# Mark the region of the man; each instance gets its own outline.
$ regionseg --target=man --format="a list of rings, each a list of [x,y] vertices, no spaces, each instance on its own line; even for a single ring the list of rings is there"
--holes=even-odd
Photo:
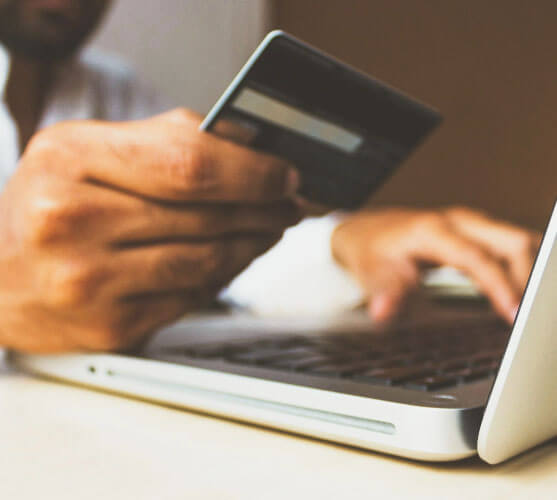
[[[121,122],[151,116],[162,110],[156,98],[138,84],[127,69],[104,59],[78,58],[75,53],[100,20],[109,0],[0,0],[0,178],[10,178],[0,195],[0,345],[32,351],[59,351],[73,349],[117,349],[134,344],[151,332],[211,299],[255,258],[275,244],[286,227],[299,221],[300,212],[294,196],[299,181],[294,167],[279,159],[258,153],[198,131],[199,116],[180,109],[140,121]],[[320,304],[348,307],[368,298],[372,315],[380,321],[391,317],[418,279],[421,264],[450,264],[470,274],[501,315],[512,321],[531,265],[537,236],[463,208],[434,212],[398,210],[356,214],[339,221],[332,217],[308,219],[287,233],[281,243],[251,265],[228,289],[226,297],[256,309],[262,295],[284,309],[313,297]],[[276,293],[281,281],[288,284],[288,293]],[[303,265],[303,277],[295,268]]]

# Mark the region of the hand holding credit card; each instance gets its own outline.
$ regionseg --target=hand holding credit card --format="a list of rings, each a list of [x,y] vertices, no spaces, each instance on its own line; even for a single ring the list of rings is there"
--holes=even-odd
[[[200,128],[230,139],[248,144],[255,149],[287,159],[300,170],[302,179],[300,194],[309,201],[333,208],[353,209],[359,207],[394,171],[439,123],[442,119],[437,111],[372,78],[365,75],[281,31],[272,31],[262,42],[204,120]]]

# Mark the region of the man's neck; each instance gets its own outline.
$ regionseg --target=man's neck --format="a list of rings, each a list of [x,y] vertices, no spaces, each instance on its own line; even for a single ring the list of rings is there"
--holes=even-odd
[[[10,73],[6,89],[6,100],[8,107],[18,126],[20,138],[20,146],[22,152],[37,128],[43,109],[45,98],[51,83],[53,71],[52,65],[20,58],[12,55]]]

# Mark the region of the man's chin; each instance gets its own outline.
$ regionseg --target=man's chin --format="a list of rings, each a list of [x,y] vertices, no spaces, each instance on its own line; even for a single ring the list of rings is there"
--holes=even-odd
[[[47,63],[52,62],[52,63],[69,59],[75,55],[82,43],[75,43],[61,42],[53,43],[52,41],[46,42],[42,40],[5,39],[0,41],[12,55],[27,60]]]
[[[64,60],[74,55],[96,28],[110,2],[98,0],[68,0],[64,3],[47,1],[37,2],[18,0],[0,0],[0,43],[4,44],[12,54],[27,59],[44,62]]]

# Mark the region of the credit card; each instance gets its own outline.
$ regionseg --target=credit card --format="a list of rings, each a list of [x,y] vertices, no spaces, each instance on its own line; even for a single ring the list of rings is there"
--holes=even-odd
[[[282,31],[272,31],[261,43],[204,120],[200,128],[290,161],[301,173],[300,195],[309,201],[331,208],[355,209],[362,205],[392,174],[395,170],[441,121],[441,116],[436,110],[371,77],[360,72]]]

